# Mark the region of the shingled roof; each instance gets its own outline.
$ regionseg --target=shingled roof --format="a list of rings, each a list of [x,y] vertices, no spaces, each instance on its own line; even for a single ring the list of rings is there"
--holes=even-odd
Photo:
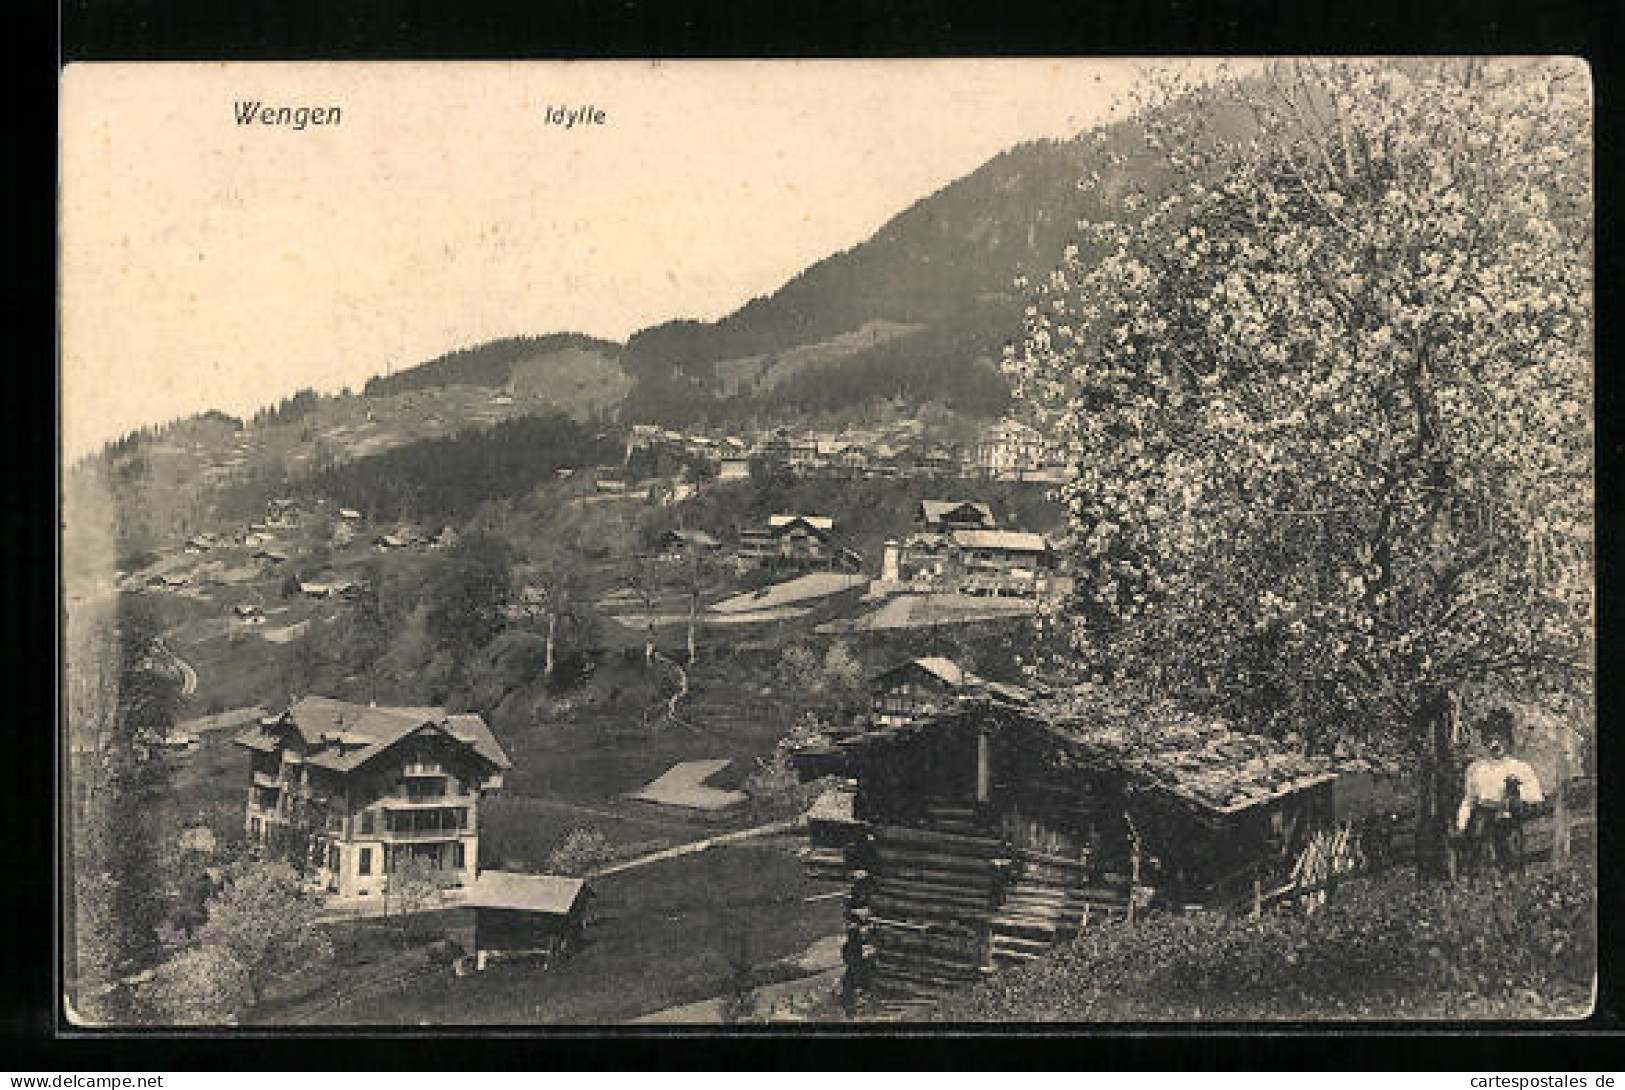
[[[1117,769],[1144,784],[1214,814],[1229,815],[1335,779],[1339,773],[1331,761],[1304,755],[1273,740],[1237,731],[1221,720],[1187,711],[1169,703],[1150,703],[1124,699],[1096,686],[1080,685],[1061,688],[1028,688],[987,683],[979,692],[963,695],[958,709],[941,715],[869,731],[843,742],[843,748],[862,748],[870,743],[895,741],[960,718],[1001,710],[1016,729],[1040,729],[1089,764]]]
[[[978,521],[983,527],[992,528],[997,524],[989,504],[983,502],[967,501],[946,501],[925,499],[920,502],[917,513],[920,520],[928,524],[940,524],[949,516],[965,510],[976,516]]]
[[[956,529],[949,532],[950,540],[960,547],[978,549],[993,549],[1017,552],[1044,553],[1049,549],[1049,544],[1041,534],[1004,530]]]
[[[1117,698],[1098,687],[1085,685],[1050,691],[1028,709],[1051,730],[1088,754],[1118,766],[1152,786],[1216,813],[1231,814],[1337,778],[1331,761],[1310,757],[1271,739],[1234,730],[1225,721],[1185,710],[1169,702],[1141,702]]]
[[[438,731],[465,745],[499,769],[511,768],[511,763],[481,716],[472,713],[450,714],[438,707],[375,707],[309,695],[293,705],[281,716],[264,719],[235,740],[238,744],[267,753],[277,748],[277,734],[285,723],[291,725],[314,752],[306,756],[308,764],[341,772],[351,771],[419,730]]]
[[[480,872],[468,891],[464,903],[470,907],[539,913],[549,915],[566,916],[575,911],[590,890],[583,879],[578,878],[489,870]]]

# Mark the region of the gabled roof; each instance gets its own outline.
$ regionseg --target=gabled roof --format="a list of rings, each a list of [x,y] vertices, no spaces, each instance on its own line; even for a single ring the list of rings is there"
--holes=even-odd
[[[817,821],[842,824],[856,824],[854,808],[855,792],[842,787],[830,787],[819,795],[806,812],[805,817],[808,821]]]
[[[1040,432],[1032,426],[1023,422],[1009,419],[1004,419],[988,427],[984,432],[984,436],[993,440],[1010,439],[1040,440],[1042,436]]]
[[[484,719],[476,713],[460,713],[446,717],[445,728],[454,738],[473,747],[476,752],[501,770],[513,767],[511,761],[498,743]]]
[[[673,529],[664,534],[662,540],[674,539],[689,545],[710,548],[720,547],[720,541],[712,535],[702,530],[682,529]]]
[[[1043,553],[1049,550],[1049,544],[1041,534],[1015,531],[998,530],[958,529],[950,532],[950,538],[954,544],[968,548],[1001,549],[1011,551]]]
[[[787,527],[797,522],[804,523],[811,528],[825,532],[832,530],[835,521],[832,517],[824,516],[792,514],[774,514],[769,517],[768,524],[769,528],[775,530]]]
[[[997,524],[989,505],[981,502],[922,500],[919,506],[923,521],[930,523],[938,523],[949,517],[966,511],[989,529]]]
[[[480,715],[471,714],[448,715],[444,709],[433,707],[373,707],[310,695],[293,704],[282,716],[265,720],[235,740],[238,744],[264,752],[276,750],[280,731],[290,728],[297,731],[304,743],[316,750],[305,758],[310,765],[348,773],[408,737],[424,730],[440,733],[466,746],[500,770],[512,765]]]
[[[952,660],[944,657],[936,656],[928,656],[915,658],[889,668],[876,675],[873,680],[878,682],[890,676],[912,668],[921,669],[935,677],[950,687],[956,689],[970,685],[980,684],[982,679],[973,673],[965,670]]]
[[[568,915],[576,909],[584,894],[590,893],[584,879],[491,870],[479,872],[475,881],[470,887],[463,903],[471,907],[523,911],[563,916]]]

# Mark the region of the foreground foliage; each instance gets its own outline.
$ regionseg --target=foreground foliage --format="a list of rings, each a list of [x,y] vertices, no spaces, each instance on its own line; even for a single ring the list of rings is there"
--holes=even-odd
[[[1352,882],[1327,908],[1311,917],[1283,909],[1254,919],[1212,914],[1152,917],[1135,926],[1091,929],[1073,945],[1033,965],[1006,973],[949,1000],[928,1016],[934,1020],[1133,1021],[1194,1020],[1544,1018],[1580,1017],[1589,1011],[1596,962],[1595,879],[1585,870],[1547,871],[1521,879],[1486,877],[1451,885],[1418,885],[1410,870]]]
[[[264,998],[271,983],[319,968],[332,959],[332,945],[315,924],[320,902],[305,886],[298,872],[286,863],[249,860],[233,868],[217,893],[206,902],[204,926],[191,933],[165,928],[161,937],[176,953],[144,988],[141,997],[153,1020],[167,1025],[231,1023]]]
[[[1165,190],[1124,194],[1114,214],[1090,224],[1061,267],[1033,288],[1026,342],[1009,360],[1020,396],[1044,430],[1068,443],[1080,472],[1066,490],[1079,549],[1078,653],[1097,671],[1140,680],[1162,692],[1205,701],[1263,730],[1418,737],[1414,725],[1435,718],[1441,694],[1488,677],[1560,700],[1588,691],[1592,586],[1590,89],[1576,64],[1300,62],[1153,98],[1144,116],[1146,155],[1163,166]]]

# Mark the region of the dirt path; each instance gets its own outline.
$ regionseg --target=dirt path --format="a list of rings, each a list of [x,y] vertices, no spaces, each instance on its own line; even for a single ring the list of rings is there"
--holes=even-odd
[[[656,852],[648,855],[610,865],[589,873],[588,878],[600,878],[645,865],[707,850],[714,846],[788,831],[798,827],[800,818],[792,818],[722,835]]]
[[[172,649],[167,644],[163,639],[159,638],[156,642],[157,647],[170,658],[180,672],[182,681],[181,696],[190,696],[195,693],[198,685],[198,676],[195,670]]]

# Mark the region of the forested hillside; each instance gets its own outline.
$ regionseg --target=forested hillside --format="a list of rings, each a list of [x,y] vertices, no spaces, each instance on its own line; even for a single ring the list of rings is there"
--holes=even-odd
[[[516,364],[528,359],[572,349],[594,351],[613,358],[620,350],[615,343],[576,333],[557,333],[540,336],[515,336],[453,351],[406,370],[370,379],[363,390],[367,396],[382,396],[453,385],[500,387],[508,385]]]
[[[619,459],[620,451],[611,440],[563,414],[518,419],[440,439],[422,441],[331,467],[309,479],[310,494],[330,497],[347,506],[353,506],[377,520],[419,519],[456,520],[467,517],[484,501],[512,499],[555,477],[557,470]]]

